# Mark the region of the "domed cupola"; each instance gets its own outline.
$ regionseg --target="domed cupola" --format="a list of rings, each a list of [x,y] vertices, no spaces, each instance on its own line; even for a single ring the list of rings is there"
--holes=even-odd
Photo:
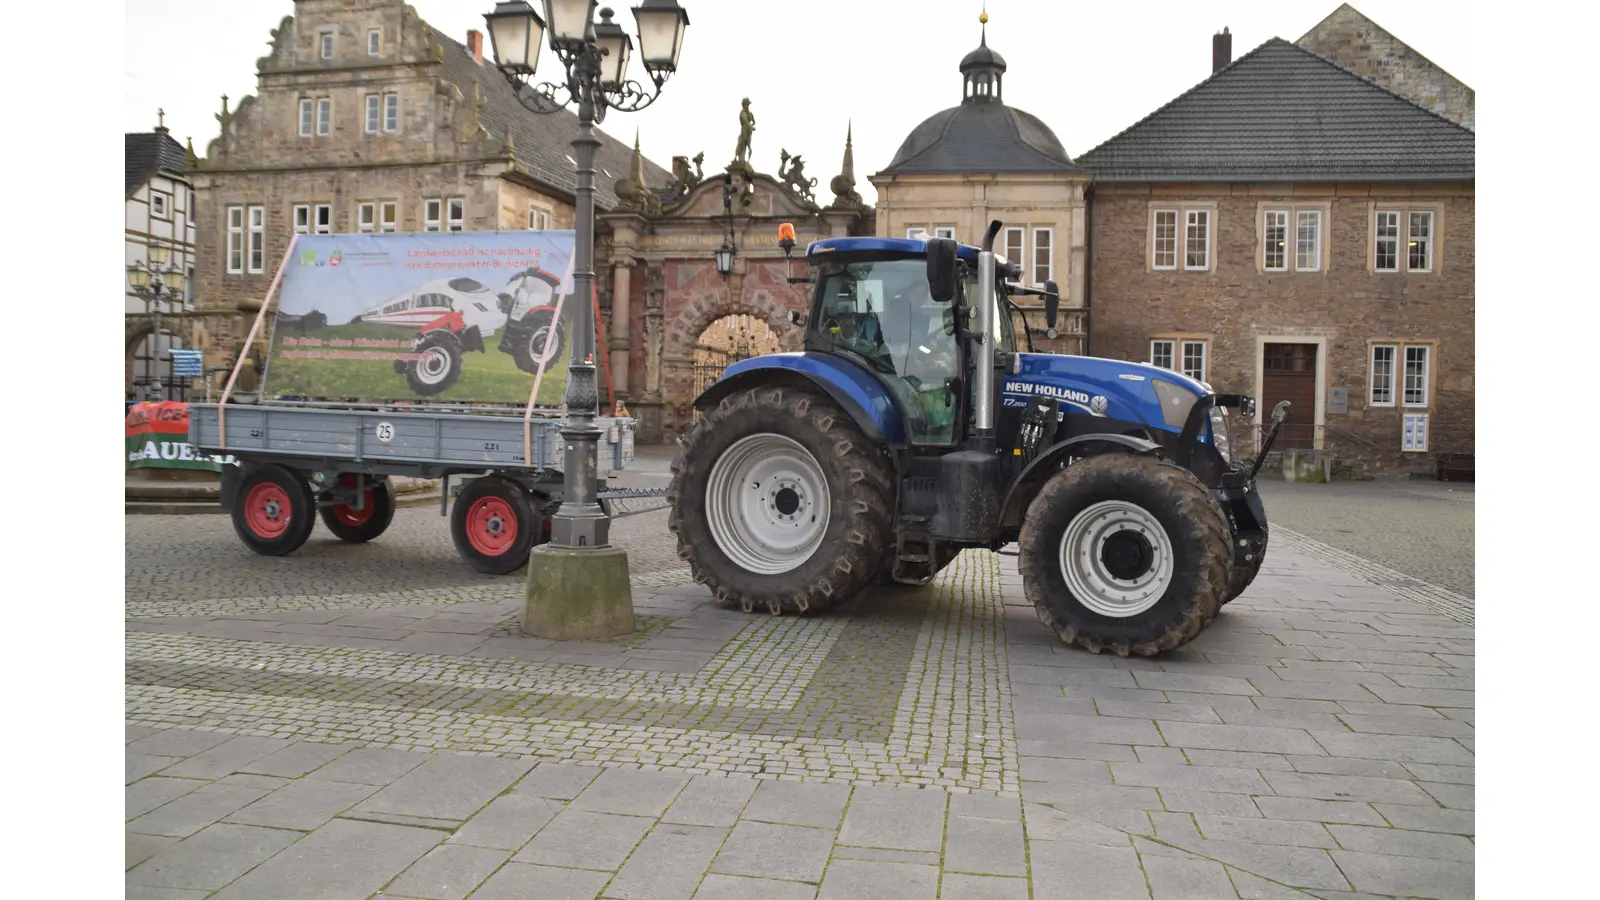
[[[986,40],[986,24],[987,18],[986,13],[979,20],[984,23],[979,47],[965,56],[959,65],[964,82],[963,103],[980,102],[1002,102],[1002,77],[1008,67],[1004,58],[997,52],[988,47]]]

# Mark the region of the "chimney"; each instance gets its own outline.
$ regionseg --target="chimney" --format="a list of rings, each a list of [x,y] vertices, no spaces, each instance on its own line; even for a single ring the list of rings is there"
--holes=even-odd
[[[481,32],[476,30],[470,30],[467,35],[467,47],[472,54],[479,65],[483,65],[483,36]]]
[[[1213,36],[1213,74],[1232,63],[1231,34],[1226,26],[1221,32]]]

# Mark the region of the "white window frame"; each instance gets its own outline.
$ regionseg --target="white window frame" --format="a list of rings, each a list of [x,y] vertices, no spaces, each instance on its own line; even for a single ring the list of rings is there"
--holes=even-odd
[[[1369,351],[1369,360],[1367,400],[1369,407],[1384,408],[1391,408],[1397,405],[1397,375],[1401,357],[1399,349],[1400,345],[1395,343],[1373,343]],[[1380,350],[1387,350],[1389,355],[1386,387],[1388,396],[1387,400],[1376,400],[1379,376],[1377,364]]]
[[[385,201],[380,204],[379,209],[378,232],[383,233],[394,233],[398,231],[398,203],[394,201]]]
[[[1394,274],[1398,273],[1431,274],[1437,271],[1440,240],[1438,206],[1373,206],[1369,229],[1369,262],[1374,273]],[[1414,217],[1420,217],[1427,227],[1422,254],[1422,265],[1413,267],[1411,263],[1412,243],[1417,239],[1412,227]],[[1395,264],[1391,267],[1380,266],[1379,244],[1392,244]],[[1393,234],[1388,236],[1379,235],[1385,219],[1393,219]]]
[[[251,274],[258,274],[264,272],[265,260],[265,207],[258,205],[248,206],[247,219],[246,271]]]
[[[928,228],[921,226],[911,226],[907,228],[906,239],[924,239],[924,237],[929,235]]]
[[[534,231],[543,231],[549,229],[550,221],[550,216],[548,211],[535,207],[530,209],[528,229]]]
[[[368,93],[365,97],[365,108],[364,131],[368,135],[378,133],[382,120],[381,95]]]
[[[1212,218],[1210,209],[1191,208],[1184,210],[1183,253],[1183,270],[1188,271],[1210,271],[1210,257],[1212,230]],[[1202,222],[1203,234],[1202,242],[1203,261],[1198,265],[1191,265],[1190,260],[1191,230],[1195,227],[1197,219]]]
[[[955,239],[955,226],[936,226],[934,229],[934,237],[953,240]]]
[[[151,206],[151,213],[153,217],[161,219],[168,219],[171,215],[171,205],[166,194],[152,191],[150,194]]]
[[[321,59],[327,60],[333,58],[334,48],[334,31],[323,31],[319,33],[319,54]]]
[[[1425,409],[1429,407],[1431,370],[1431,345],[1423,344],[1404,344],[1400,355],[1399,374],[1399,398],[1402,406],[1409,409]],[[1413,351],[1421,351],[1421,370],[1419,378],[1421,401],[1413,401],[1408,398],[1411,393],[1410,380],[1410,356]]]
[[[399,94],[395,92],[383,94],[383,119],[382,130],[386,133],[394,133],[398,131],[399,121]]]
[[[1175,358],[1175,370],[1204,383],[1206,379],[1209,361],[1209,351],[1208,342],[1204,340],[1179,339],[1178,344],[1178,352]],[[1191,372],[1187,366],[1187,359],[1191,348],[1198,348],[1199,358],[1198,374]]]
[[[334,234],[332,210],[332,204],[316,204],[314,207],[313,234]]]
[[[382,34],[381,29],[370,29],[367,33],[367,50],[369,57],[375,57],[380,56],[382,51]]]
[[[1019,267],[1023,266],[1026,253],[1026,229],[1022,227],[1006,227],[1004,234],[1004,241],[1002,245],[1006,259]]]
[[[1047,281],[1054,279],[1054,251],[1055,247],[1053,239],[1054,228],[1049,226],[1041,226],[1032,228],[1031,249],[1027,271],[1032,280],[1030,283],[1035,286],[1041,286]],[[1039,257],[1041,236],[1044,237],[1045,260],[1043,264],[1043,278],[1040,278],[1040,266]]]
[[[331,134],[332,122],[332,109],[331,98],[318,98],[317,103],[317,136],[327,136]]]
[[[445,205],[446,217],[445,230],[452,232],[463,231],[465,222],[465,197],[450,197]]]
[[[1150,262],[1152,269],[1160,271],[1174,271],[1179,269],[1178,262],[1180,258],[1179,250],[1181,242],[1179,222],[1182,217],[1181,209],[1168,207],[1152,209],[1150,240],[1151,253]],[[1171,215],[1171,231],[1170,263],[1163,264],[1159,261],[1163,250],[1159,243],[1160,239],[1161,219],[1163,214]]]
[[[357,227],[357,232],[365,234],[375,232],[377,228],[377,211],[376,204],[372,202],[363,202],[358,204]]]
[[[1295,214],[1295,271],[1316,272],[1321,268],[1323,217],[1321,209],[1296,209]],[[1316,223],[1310,247],[1310,264],[1304,264],[1305,250],[1301,231],[1303,220],[1309,216]]]
[[[1430,210],[1418,209],[1414,210],[1406,210],[1406,272],[1431,273],[1433,269],[1434,251],[1436,244],[1435,214]],[[1411,248],[1418,241],[1414,227],[1416,218],[1421,216],[1427,224],[1427,234],[1423,241],[1423,266],[1413,267],[1411,263]]]
[[[311,234],[311,206],[307,204],[297,204],[292,207],[292,232],[297,235]]]
[[[1264,272],[1288,272],[1290,256],[1288,245],[1290,210],[1284,207],[1264,210],[1262,242],[1262,267]],[[1271,253],[1272,235],[1276,219],[1276,227],[1281,228],[1280,236],[1281,242],[1279,264],[1275,266],[1270,263],[1269,253]]]
[[[1430,416],[1426,413],[1419,413],[1407,412],[1402,415],[1401,440],[1401,452],[1406,453],[1424,453],[1428,452]],[[1415,422],[1419,427],[1414,429],[1413,434],[1420,434],[1420,440],[1415,441],[1408,447],[1406,429]]]
[[[1153,365],[1171,370],[1176,363],[1177,343],[1176,339],[1152,339],[1150,343],[1149,362]],[[1167,363],[1162,363],[1158,358],[1157,349],[1158,345],[1164,345]]]
[[[1175,337],[1152,338],[1149,343],[1148,362],[1153,365],[1182,374],[1205,383],[1209,365],[1209,340],[1202,338]],[[1198,348],[1199,362],[1198,375],[1186,369],[1186,356],[1193,348]],[[1159,356],[1165,356],[1168,362],[1162,362]],[[1163,351],[1158,354],[1158,346]]]
[[[314,119],[314,101],[310,98],[302,98],[299,102],[299,137],[313,137]]]
[[[438,198],[424,200],[423,228],[424,232],[441,232],[443,228],[443,201]]]
[[[245,208],[239,205],[233,205],[226,208],[226,271],[230,274],[242,274],[244,270],[244,224]]]

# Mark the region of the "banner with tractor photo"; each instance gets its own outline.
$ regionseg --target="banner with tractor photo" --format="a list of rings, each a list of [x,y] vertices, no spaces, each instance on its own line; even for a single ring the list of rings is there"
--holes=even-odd
[[[463,402],[525,406],[542,367],[536,406],[560,407],[564,392],[575,302],[572,285],[574,231],[301,235],[284,269],[264,380],[265,395],[316,400],[406,401],[424,403]],[[604,397],[607,378],[600,372]]]

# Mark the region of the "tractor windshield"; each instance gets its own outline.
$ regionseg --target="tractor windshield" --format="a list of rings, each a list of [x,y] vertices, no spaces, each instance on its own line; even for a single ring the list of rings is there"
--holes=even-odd
[[[955,398],[944,382],[959,374],[959,355],[954,330],[955,303],[937,304],[929,294],[925,259],[916,258],[826,262],[819,273],[820,304],[815,333],[835,351],[858,359],[878,375],[896,395],[907,417],[907,435],[918,444],[947,444],[953,442]]]

